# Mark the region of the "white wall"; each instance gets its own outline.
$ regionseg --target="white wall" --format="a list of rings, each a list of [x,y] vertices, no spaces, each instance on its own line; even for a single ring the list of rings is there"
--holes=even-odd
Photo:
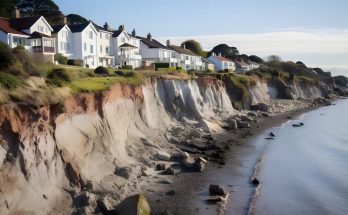
[[[66,26],[64,26],[60,31],[52,35],[56,38],[56,52],[59,53],[64,54],[62,55],[66,56],[70,58],[73,58],[73,56],[70,56],[73,54],[74,46],[73,39],[73,35],[70,29]]]
[[[98,48],[97,52],[99,57],[103,57],[113,55],[112,37],[112,32],[100,31],[98,37]],[[107,54],[106,49],[108,46],[108,52]]]
[[[24,30],[25,33],[31,34],[35,32],[36,31],[42,33],[46,35],[51,36],[51,26],[47,23],[43,17],[41,17],[41,18],[28,29]]]

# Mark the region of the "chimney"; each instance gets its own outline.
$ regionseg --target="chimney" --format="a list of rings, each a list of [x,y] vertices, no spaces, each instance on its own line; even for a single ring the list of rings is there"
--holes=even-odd
[[[222,55],[220,51],[219,55],[221,58]]]
[[[136,37],[136,31],[137,30],[133,29],[132,34],[133,37]]]
[[[123,31],[125,29],[124,25],[120,25],[119,28],[119,30]]]
[[[169,47],[171,44],[169,38],[166,42],[167,46]]]
[[[152,40],[152,36],[150,32],[147,36],[147,39]]]
[[[67,16],[63,16],[63,23],[64,25],[68,24],[68,20]]]
[[[103,27],[105,30],[109,30],[109,25],[106,21]]]
[[[12,11],[12,18],[20,18],[21,16],[20,11],[16,5]]]

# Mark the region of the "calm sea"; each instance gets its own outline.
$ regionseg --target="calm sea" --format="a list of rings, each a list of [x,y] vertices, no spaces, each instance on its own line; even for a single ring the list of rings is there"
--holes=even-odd
[[[259,194],[255,202],[255,214],[267,215],[272,214],[309,214],[316,215],[327,214],[348,215],[348,100],[341,100],[334,103],[337,105],[321,108],[303,115],[295,121],[290,121],[274,131],[276,138],[267,145],[263,157],[263,162],[260,169],[259,176],[261,183],[261,188]],[[304,122],[305,126],[298,128],[292,127],[292,123]]]

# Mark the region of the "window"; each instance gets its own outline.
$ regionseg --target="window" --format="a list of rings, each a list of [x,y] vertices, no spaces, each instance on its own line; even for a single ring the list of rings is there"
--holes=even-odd
[[[100,33],[100,39],[102,39],[102,33]]]
[[[103,49],[101,45],[100,47],[100,53],[104,52],[103,51]]]
[[[109,47],[107,46],[105,50],[105,51],[108,55],[109,51]]]
[[[70,43],[67,43],[67,50],[70,51]]]
[[[86,53],[87,49],[87,45],[88,44],[84,43],[84,50]]]
[[[189,60],[189,56],[186,56],[186,60]]]
[[[90,45],[90,52],[92,55],[94,50],[93,49],[93,45]]]
[[[93,39],[93,32],[91,30],[89,33],[89,38],[92,39]]]
[[[64,47],[64,42],[60,42],[60,46],[61,50],[64,50],[65,46]]]
[[[110,39],[110,35],[109,34],[105,34],[105,39]]]
[[[125,43],[125,38],[123,36],[121,39],[121,42]]]

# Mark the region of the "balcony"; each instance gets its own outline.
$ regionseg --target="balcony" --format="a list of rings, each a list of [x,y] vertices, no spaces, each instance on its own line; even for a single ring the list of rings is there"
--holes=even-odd
[[[43,46],[45,47],[39,46],[33,46],[32,48],[33,52],[38,52],[51,53],[55,53],[55,48],[53,47]]]
[[[125,60],[131,59],[132,60],[140,60],[142,59],[141,55],[129,54],[123,54],[119,55],[120,59]]]

